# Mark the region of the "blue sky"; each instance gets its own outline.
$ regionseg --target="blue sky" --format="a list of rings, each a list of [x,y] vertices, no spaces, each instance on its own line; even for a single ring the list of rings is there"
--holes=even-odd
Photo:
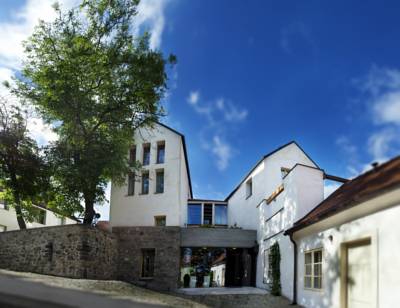
[[[400,18],[400,2],[394,1],[349,1],[296,1],[148,0],[141,3],[137,24],[138,31],[149,30],[153,32],[151,46],[178,56],[178,64],[170,72],[169,91],[164,103],[169,114],[163,121],[186,135],[193,186],[196,197],[211,198],[224,198],[263,155],[292,140],[296,140],[319,165],[329,173],[345,177],[352,177],[363,171],[374,161],[384,161],[400,153]],[[19,39],[27,35],[38,17],[51,20],[51,11],[46,9],[52,1],[3,1],[0,6],[0,79],[16,72],[21,53],[17,44]],[[39,120],[39,125],[32,127],[39,139],[48,136]],[[67,7],[76,3],[76,0],[59,1]]]

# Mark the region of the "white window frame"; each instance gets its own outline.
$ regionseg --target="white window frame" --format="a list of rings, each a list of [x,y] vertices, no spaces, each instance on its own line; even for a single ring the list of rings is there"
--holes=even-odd
[[[318,248],[310,250],[304,252],[304,270],[303,283],[304,289],[308,290],[321,291],[323,290],[323,259],[324,255],[323,248]],[[321,254],[321,261],[319,262],[315,262],[315,254],[318,252],[322,253]],[[320,278],[320,288],[316,288],[314,284],[314,279],[316,278]],[[320,275],[315,275],[315,274],[314,270],[316,265],[320,265]],[[306,256],[307,254],[311,254],[311,263],[306,263]],[[311,266],[311,273],[308,275],[306,275],[306,269],[307,265]],[[311,282],[310,286],[306,286],[306,278],[310,278]]]

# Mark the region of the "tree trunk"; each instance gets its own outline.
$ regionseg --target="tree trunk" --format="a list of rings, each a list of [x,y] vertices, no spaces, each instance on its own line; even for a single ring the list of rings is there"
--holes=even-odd
[[[90,225],[91,225],[95,214],[94,207],[94,203],[93,198],[85,198],[85,213],[84,217],[83,224]]]
[[[18,203],[14,205],[17,217],[17,221],[20,229],[27,229],[25,221],[23,217],[21,207],[18,199]]]

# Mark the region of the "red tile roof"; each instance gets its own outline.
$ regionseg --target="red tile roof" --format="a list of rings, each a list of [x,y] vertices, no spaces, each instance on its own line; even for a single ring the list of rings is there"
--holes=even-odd
[[[296,231],[318,222],[323,219],[327,218],[347,209],[357,205],[370,199],[400,186],[400,156],[397,157],[381,165],[377,166],[371,170],[345,183],[304,217],[298,221],[294,223],[293,227],[287,230],[284,234],[290,234]]]

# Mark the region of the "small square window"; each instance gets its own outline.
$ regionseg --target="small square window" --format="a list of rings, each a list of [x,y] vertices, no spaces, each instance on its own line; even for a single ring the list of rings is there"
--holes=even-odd
[[[165,143],[163,142],[159,142],[157,145],[157,164],[161,164],[165,162]]]
[[[156,216],[154,217],[155,221],[155,226],[166,226],[166,216]]]
[[[148,194],[149,192],[149,173],[147,172],[143,172],[142,175],[142,194]]]
[[[147,144],[143,145],[143,165],[149,165],[150,163],[150,144]]]
[[[250,178],[246,183],[246,199],[249,198],[252,194],[253,187],[252,184],[252,178]]]
[[[4,232],[7,231],[7,227],[3,225],[0,225],[0,232]]]
[[[154,275],[154,271],[155,253],[155,249],[151,248],[152,249],[142,249],[142,278],[152,278]]]
[[[33,209],[33,222],[35,222],[44,225],[46,224],[46,210],[35,207],[37,208]]]

